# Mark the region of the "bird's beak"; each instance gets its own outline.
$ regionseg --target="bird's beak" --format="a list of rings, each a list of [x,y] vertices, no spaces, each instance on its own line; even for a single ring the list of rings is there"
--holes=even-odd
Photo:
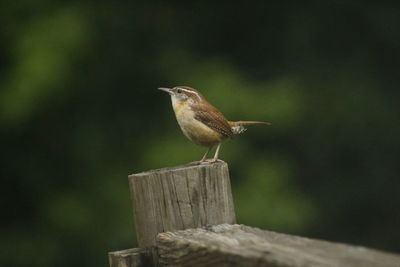
[[[170,94],[172,93],[171,88],[158,88],[158,89],[166,92]]]

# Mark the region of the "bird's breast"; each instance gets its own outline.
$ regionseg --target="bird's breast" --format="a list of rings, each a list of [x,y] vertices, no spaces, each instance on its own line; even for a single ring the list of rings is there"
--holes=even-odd
[[[223,136],[221,134],[205,125],[205,124],[195,119],[195,112],[191,109],[189,104],[183,103],[173,103],[173,108],[179,125],[182,131],[187,138],[193,142],[199,145],[210,147],[215,145],[219,143],[223,140]]]

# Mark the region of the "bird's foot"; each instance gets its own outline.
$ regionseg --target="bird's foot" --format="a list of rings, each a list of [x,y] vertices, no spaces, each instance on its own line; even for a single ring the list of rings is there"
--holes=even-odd
[[[203,164],[212,163],[219,162],[223,162],[223,161],[217,158],[213,158],[211,159],[206,159],[199,164]]]
[[[187,164],[187,165],[191,166],[196,165],[206,164],[218,162],[223,162],[223,161],[219,159],[214,158],[212,159],[207,159],[191,162]]]
[[[206,162],[204,160],[200,160],[198,161],[194,161],[187,164],[186,165],[190,166],[201,165],[199,164],[203,164]]]

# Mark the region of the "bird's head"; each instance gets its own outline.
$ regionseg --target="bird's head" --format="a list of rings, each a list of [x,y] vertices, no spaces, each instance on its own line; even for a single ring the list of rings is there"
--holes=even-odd
[[[175,86],[177,87],[169,88],[157,88],[170,94],[173,104],[182,103],[187,101],[191,101],[188,103],[195,103],[199,102],[203,100],[203,96],[195,89],[190,87],[184,86]]]

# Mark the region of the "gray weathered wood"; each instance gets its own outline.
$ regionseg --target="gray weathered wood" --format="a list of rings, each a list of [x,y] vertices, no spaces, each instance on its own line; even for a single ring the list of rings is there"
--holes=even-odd
[[[152,266],[152,259],[151,254],[148,249],[134,248],[132,249],[128,249],[120,251],[113,252],[109,252],[109,259],[110,267],[141,267]]]
[[[134,210],[134,216],[139,247],[143,248],[154,246],[156,242],[156,237],[158,233],[173,231],[210,225],[215,225],[225,223],[235,223],[235,215],[229,177],[228,167],[225,162],[218,162],[218,163],[190,166],[181,166],[173,168],[166,168],[130,175],[129,180],[130,187]]]
[[[392,254],[362,247],[317,240],[267,231],[242,225],[232,225],[235,221],[235,216],[230,185],[228,170],[226,163],[217,163],[197,166],[182,166],[174,168],[162,169],[136,174],[129,176],[130,189],[133,203],[137,235],[140,249],[132,249],[109,253],[110,267],[174,266],[265,266],[284,267],[317,266],[376,267],[374,266],[400,267],[400,255]]]
[[[400,256],[362,247],[317,240],[262,230],[242,225],[232,225],[225,224],[216,226],[211,226],[205,229],[192,229],[174,232],[160,233],[157,238],[157,243],[160,266],[189,266],[193,267],[204,266],[269,266],[281,267],[320,266],[375,267],[379,266],[396,267],[400,266]]]

